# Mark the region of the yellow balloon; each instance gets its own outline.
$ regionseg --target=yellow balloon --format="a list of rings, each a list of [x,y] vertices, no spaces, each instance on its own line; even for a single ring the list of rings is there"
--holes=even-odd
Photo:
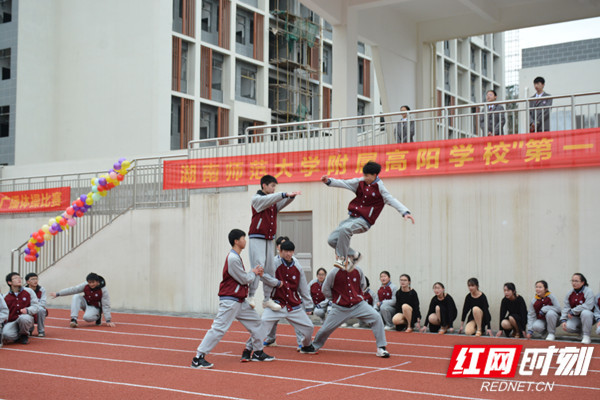
[[[56,222],[58,222],[53,218],[52,217],[49,221],[49,225],[51,225],[55,223]]]
[[[97,184],[95,182],[95,178],[91,178],[91,180],[90,180],[92,185],[93,185]]]
[[[91,204],[92,206],[94,202],[92,197],[90,196],[89,195],[86,199],[86,204],[91,206]]]
[[[122,169],[126,169],[130,167],[130,161],[129,161],[126,160],[121,163]]]
[[[115,180],[114,183],[115,186],[119,186],[121,182],[117,180]]]
[[[47,241],[52,239],[52,235],[50,233],[46,233],[45,235],[44,233],[44,239]]]
[[[41,229],[46,233],[49,233],[49,228],[51,228],[47,225],[43,225]]]
[[[55,218],[55,222],[59,223],[62,218],[62,216],[58,216]]]
[[[103,197],[105,197],[107,195],[107,191],[103,191],[98,193]]]

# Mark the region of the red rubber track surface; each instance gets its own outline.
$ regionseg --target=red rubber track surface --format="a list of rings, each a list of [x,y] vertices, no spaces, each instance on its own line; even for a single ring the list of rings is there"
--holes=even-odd
[[[483,382],[498,380],[471,378],[445,378],[454,345],[496,345],[519,344],[529,347],[547,348],[552,343],[558,347],[580,346],[571,342],[466,337],[462,335],[443,335],[395,332],[386,332],[391,358],[383,359],[375,356],[376,347],[372,332],[367,329],[341,328],[335,331],[318,355],[298,354],[293,329],[288,324],[279,324],[277,346],[264,349],[269,354],[276,357],[276,361],[241,363],[240,356],[249,335],[240,323],[235,322],[219,344],[206,358],[215,365],[213,369],[192,369],[190,364],[198,345],[211,324],[212,320],[149,315],[113,313],[114,328],[81,322],[78,329],[69,328],[69,311],[53,309],[47,321],[46,338],[31,337],[28,345],[12,344],[0,348],[0,398],[5,399],[113,398],[141,399],[311,399],[459,399],[531,399],[600,398],[600,355],[596,344],[587,376],[555,376],[553,369],[548,376],[515,376],[514,381],[534,382],[532,391],[490,392],[482,389]],[[552,391],[535,391],[537,382],[554,382]]]

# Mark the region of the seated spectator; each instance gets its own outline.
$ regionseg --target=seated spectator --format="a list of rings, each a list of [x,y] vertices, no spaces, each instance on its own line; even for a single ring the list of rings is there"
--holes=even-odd
[[[26,345],[29,341],[29,333],[34,325],[34,316],[38,311],[38,300],[36,294],[30,289],[22,286],[22,278],[17,272],[11,272],[6,277],[6,281],[9,287],[9,292],[4,297],[4,301],[8,310],[8,316],[0,318],[6,318],[2,330],[2,340],[7,343],[17,342]],[[3,313],[0,309],[0,315],[6,314],[6,309]]]
[[[596,330],[596,334],[600,336],[600,293],[596,296],[595,300],[594,315],[595,320],[598,324]]]
[[[535,332],[541,335],[547,330],[546,340],[555,340],[555,330],[558,325],[559,317],[561,311],[558,299],[548,291],[548,285],[546,281],[542,280],[536,282],[535,287],[536,294],[531,302],[531,306],[528,312],[528,316],[527,339],[531,338]]]
[[[308,285],[310,293],[314,306],[313,314],[319,317],[323,321],[326,319],[327,312],[329,305],[329,301],[327,300],[322,292],[322,285],[328,272],[322,267],[317,270],[316,279],[311,280]]]
[[[594,317],[593,311],[594,309],[594,295],[592,291],[588,286],[586,278],[580,273],[574,273],[571,280],[573,289],[567,294],[565,298],[560,320],[563,328],[566,332],[573,333],[582,333],[582,339],[581,343],[590,345],[591,341],[590,335]]]
[[[513,336],[516,338],[523,338],[526,327],[527,319],[527,308],[524,300],[521,296],[517,294],[515,284],[510,282],[504,284],[504,297],[501,302],[499,330],[495,336],[500,337],[503,330],[507,337]]]
[[[94,273],[87,274],[85,282],[73,287],[50,293],[50,297],[53,299],[60,296],[74,295],[71,306],[71,315],[70,328],[76,328],[79,326],[77,321],[79,310],[84,310],[84,314],[83,319],[88,322],[95,322],[97,326],[102,324],[102,314],[104,314],[107,326],[112,327],[117,326],[111,320],[111,312],[110,299],[104,278]]]
[[[413,328],[416,323],[416,329],[420,331],[420,321],[421,317],[419,301],[417,293],[410,285],[411,281],[410,276],[406,274],[402,274],[400,277],[400,289],[396,292],[392,323],[395,326],[396,330],[405,330],[405,332],[409,333],[413,332]],[[385,323],[389,315],[384,312],[388,309],[383,307],[381,313]]]
[[[9,314],[9,310],[7,305],[4,299],[4,297],[1,292],[0,295],[0,349],[3,345],[3,327],[8,318]]]
[[[409,142],[409,129],[410,131],[410,142],[414,142],[415,136],[415,121],[409,121],[407,111],[410,111],[410,107],[406,105],[402,105],[400,109],[401,113],[401,119],[397,125],[396,132],[398,143],[405,143]]]
[[[482,336],[483,329],[487,329],[488,335],[492,336],[492,332],[490,327],[491,317],[489,310],[489,305],[485,294],[479,290],[479,281],[475,278],[471,278],[467,281],[468,285],[469,293],[466,295],[463,307],[461,319],[461,326],[459,330],[459,334],[463,332],[468,335]],[[465,326],[465,318],[467,322]]]
[[[43,287],[38,284],[38,275],[34,273],[28,273],[25,278],[27,284],[26,286],[35,292],[39,302],[38,307],[38,313],[34,317],[34,323],[36,323],[38,327],[38,337],[45,337],[45,319],[48,314],[46,307],[47,300],[46,291]],[[30,333],[31,334],[33,330],[33,327]]]
[[[431,300],[425,321],[421,330],[421,332],[426,332],[428,325],[431,333],[445,334],[447,331],[453,332],[453,323],[457,316],[457,309],[454,300],[450,295],[445,293],[445,288],[443,284],[437,281],[433,286],[434,295]]]
[[[377,297],[378,298],[374,299],[375,305],[375,309],[379,311],[383,303],[391,304],[395,303],[394,295],[398,288],[391,282],[390,272],[384,270],[380,274],[380,278],[381,286],[377,292]]]

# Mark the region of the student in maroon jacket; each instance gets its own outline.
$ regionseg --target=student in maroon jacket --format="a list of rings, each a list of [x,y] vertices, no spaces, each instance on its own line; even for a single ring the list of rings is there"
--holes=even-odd
[[[48,314],[47,308],[46,310],[47,297],[45,288],[38,284],[38,275],[32,272],[27,274],[25,278],[27,284],[26,286],[35,292],[39,302],[37,315],[34,318],[35,323],[37,323],[38,327],[38,337],[45,337],[45,319]]]
[[[97,326],[102,324],[102,313],[106,321],[106,326],[111,327],[117,326],[111,320],[111,308],[109,295],[104,278],[97,274],[92,272],[87,275],[85,282],[73,287],[50,293],[50,297],[53,299],[59,296],[63,296],[74,295],[71,306],[71,315],[70,328],[78,328],[77,318],[80,310],[84,311],[83,319],[87,322],[95,322]]]
[[[350,247],[350,239],[355,234],[366,232],[374,225],[385,204],[390,205],[400,212],[405,220],[410,220],[414,225],[414,220],[408,208],[392,196],[387,190],[378,176],[382,167],[376,162],[370,161],[363,166],[363,177],[346,180],[338,180],[325,175],[321,177],[321,181],[331,187],[347,188],[357,195],[349,204],[348,209],[349,217],[343,221],[339,225],[330,235],[328,239],[328,244],[335,249],[336,255],[335,267],[352,270],[354,264],[360,260],[361,254]]]
[[[18,273],[12,272],[6,276],[6,281],[10,289],[8,293],[3,297],[8,309],[8,316],[6,322],[2,330],[3,341],[7,343],[18,342],[22,344],[27,344],[30,330],[34,327],[34,316],[38,311],[38,300],[36,294],[30,289],[22,286],[22,278]]]
[[[261,324],[261,318],[246,300],[249,290],[249,286],[256,278],[264,273],[262,267],[255,267],[250,272],[246,272],[240,255],[246,244],[246,236],[244,232],[238,229],[233,229],[229,234],[228,238],[232,248],[226,258],[223,270],[223,278],[219,287],[219,311],[211,327],[204,337],[197,350],[196,355],[192,360],[191,367],[196,368],[212,368],[213,364],[207,361],[205,357],[219,342],[236,318],[251,334],[250,345],[246,345],[241,358],[241,362],[254,361],[271,361],[275,358],[263,352],[263,346]]]

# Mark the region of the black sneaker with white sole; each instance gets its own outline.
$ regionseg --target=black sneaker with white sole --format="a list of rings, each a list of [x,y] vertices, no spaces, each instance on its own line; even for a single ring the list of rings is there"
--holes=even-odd
[[[317,351],[311,343],[310,345],[301,347],[300,349],[300,353],[305,354],[316,354],[317,352]]]
[[[263,351],[254,351],[251,358],[252,361],[271,361],[275,360],[275,357],[271,356],[270,356]]]
[[[390,357],[390,353],[386,350],[386,347],[379,347],[377,350],[376,355],[379,357],[385,358],[389,358]]]
[[[204,356],[200,356],[202,357],[194,357],[191,364],[191,367],[196,368],[204,368],[209,369],[213,367],[213,364],[205,360]]]
[[[243,362],[250,362],[251,360],[251,350],[247,349],[245,349],[242,354],[240,361]]]

